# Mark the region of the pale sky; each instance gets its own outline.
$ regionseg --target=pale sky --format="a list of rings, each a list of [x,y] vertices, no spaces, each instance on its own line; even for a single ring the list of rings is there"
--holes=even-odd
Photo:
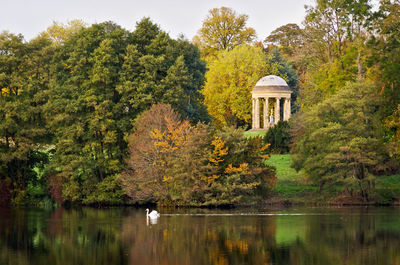
[[[29,40],[44,30],[55,21],[64,23],[74,19],[80,19],[89,24],[112,21],[126,29],[133,30],[137,21],[144,17],[150,17],[152,21],[160,25],[163,30],[169,33],[171,37],[175,38],[180,34],[191,40],[201,26],[210,9],[223,6],[229,7],[241,14],[249,15],[248,26],[252,27],[257,31],[258,40],[264,40],[275,28],[288,23],[301,23],[305,15],[304,5],[314,5],[314,0],[0,0],[0,6],[2,10],[0,18],[0,32],[6,30],[12,33],[20,33],[24,35],[25,39]]]

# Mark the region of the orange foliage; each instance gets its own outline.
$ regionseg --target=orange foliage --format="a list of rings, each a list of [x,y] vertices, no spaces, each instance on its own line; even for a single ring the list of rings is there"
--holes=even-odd
[[[221,162],[223,161],[222,157],[228,154],[228,147],[225,147],[225,142],[218,136],[214,136],[214,139],[211,144],[212,146],[213,144],[214,148],[211,154],[210,153],[209,161],[217,165]]]

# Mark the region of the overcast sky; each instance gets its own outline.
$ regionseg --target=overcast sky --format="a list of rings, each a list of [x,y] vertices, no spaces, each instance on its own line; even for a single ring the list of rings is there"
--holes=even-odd
[[[174,38],[183,33],[188,39],[192,39],[200,27],[208,12],[212,8],[224,6],[230,7],[240,14],[245,14],[249,15],[248,26],[255,28],[259,40],[264,40],[275,28],[288,23],[301,23],[305,14],[304,5],[313,5],[314,0],[0,0],[0,5],[2,10],[0,18],[0,31],[7,30],[13,33],[22,33],[27,41],[43,31],[55,21],[64,23],[74,19],[80,19],[89,24],[107,21],[112,21],[129,30],[133,30],[137,21],[144,17],[150,17],[152,21],[158,24]]]

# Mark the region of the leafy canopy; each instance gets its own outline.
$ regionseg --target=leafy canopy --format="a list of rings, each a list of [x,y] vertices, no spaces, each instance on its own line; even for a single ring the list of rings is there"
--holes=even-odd
[[[244,14],[238,14],[230,8],[226,7],[222,7],[220,8],[215,8],[210,10],[208,15],[204,21],[201,28],[198,32],[193,41],[198,45],[204,57],[213,56],[215,55],[217,51],[224,50],[230,50],[239,45],[247,44],[251,44],[257,36],[254,29],[246,26],[248,16]]]
[[[345,183],[345,189],[350,192],[357,192],[363,199],[368,200],[373,191],[376,174],[385,170],[385,165],[388,158],[382,138],[383,134],[382,125],[377,114],[380,99],[376,85],[366,81],[359,81],[355,83],[349,83],[339,92],[330,98],[316,105],[307,112],[302,112],[297,118],[297,122],[293,152],[294,167],[298,170],[303,169],[312,182],[319,185],[321,189],[332,184]]]

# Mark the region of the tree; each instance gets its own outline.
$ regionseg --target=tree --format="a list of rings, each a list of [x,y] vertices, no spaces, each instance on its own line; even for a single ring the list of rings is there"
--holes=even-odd
[[[355,1],[343,0],[316,0],[316,7],[307,6],[307,14],[304,22],[305,26],[304,32],[307,40],[311,45],[315,54],[318,58],[324,62],[330,62],[334,59],[342,56],[347,43],[363,36],[367,28],[372,6],[369,4],[370,0],[359,0]]]
[[[271,62],[267,56],[263,52],[261,48],[253,47],[244,45],[236,47],[230,51],[222,51],[217,54],[217,58],[210,64],[209,70],[206,74],[206,83],[203,92],[205,99],[205,104],[216,125],[220,127],[227,126],[245,126],[251,122],[251,91],[258,80],[262,77],[268,74],[280,75],[287,79],[286,76],[279,73],[280,64],[276,62]]]
[[[65,24],[59,22],[53,21],[53,24],[49,27],[41,34],[42,36],[50,38],[56,45],[59,45],[63,43],[74,34],[78,33],[78,32],[86,26],[84,22],[81,20],[71,20]]]
[[[372,8],[369,0],[350,1],[346,0],[317,0],[314,6],[306,6],[306,16],[303,23],[305,27],[301,28],[295,24],[287,24],[276,29],[265,41],[277,45],[297,72],[300,77],[303,88],[298,103],[302,108],[307,108],[331,96],[344,87],[347,81],[355,82],[357,78],[362,78],[370,72],[367,62],[369,52],[366,46],[366,42],[371,35]]]
[[[390,115],[397,109],[397,105],[400,104],[400,95],[399,91],[400,87],[400,52],[400,3],[397,1],[381,1],[381,4],[376,15],[374,29],[379,33],[368,41],[368,46],[371,51],[368,57],[368,63],[371,69],[369,77],[375,80],[383,82],[382,92],[386,100],[386,103],[384,111],[386,115]]]
[[[136,122],[136,130],[130,137],[130,154],[128,161],[130,168],[123,173],[121,179],[126,194],[136,203],[156,202],[163,205],[208,206],[206,205],[230,205],[248,202],[254,202],[255,198],[264,198],[274,186],[276,178],[272,169],[264,164],[263,159],[267,158],[261,138],[248,139],[243,135],[243,131],[230,129],[218,133],[209,126],[201,123],[191,127],[188,121],[181,121],[178,113],[172,110],[169,105],[158,104],[152,106],[150,110],[143,113]]]
[[[303,169],[311,181],[321,188],[343,182],[345,190],[354,195],[358,195],[366,201],[370,199],[374,191],[375,175],[385,171],[388,159],[383,140],[383,132],[378,109],[380,99],[377,93],[377,88],[375,84],[365,81],[360,81],[355,83],[349,83],[346,87],[330,98],[316,105],[307,112],[302,112],[297,119],[297,126],[295,127],[293,155],[294,167],[298,170]]]
[[[292,63],[288,62],[285,58],[281,53],[279,49],[273,48],[268,54],[268,61],[270,65],[277,65],[278,75],[282,77],[286,77],[287,83],[292,91],[291,98],[291,109],[292,113],[299,111],[299,105],[297,99],[299,95],[300,85],[300,78],[298,74],[292,65]]]
[[[389,131],[390,129],[390,141],[388,145],[390,152],[396,159],[400,161],[400,106],[399,104],[397,108],[392,115],[388,116],[385,120],[385,126]]]
[[[368,71],[366,67],[366,54],[368,54],[366,47],[366,40],[368,39],[371,15],[371,6],[368,0],[349,1],[345,0],[334,1],[330,0],[318,0],[315,7],[307,7],[307,14],[304,23],[304,29],[305,43],[301,53],[305,54],[297,60],[302,62],[303,66],[299,67],[305,69],[303,77],[302,76],[304,87],[300,103],[302,107],[307,108],[331,96],[344,87],[347,82],[355,82],[358,78],[363,78]]]
[[[265,154],[266,148],[258,137],[248,139],[243,135],[243,131],[230,127],[218,132],[214,131],[203,125],[199,124],[191,129],[191,133],[187,136],[187,143],[181,148],[177,150],[176,156],[173,156],[171,165],[166,172],[168,177],[167,183],[171,192],[171,199],[175,204],[182,205],[204,206],[213,205],[231,205],[247,203],[251,203],[267,197],[275,185],[276,179],[273,168],[265,166],[263,159],[269,158]]]
[[[50,62],[54,51],[50,41],[46,38],[40,37],[33,39],[28,43],[24,42],[22,36],[5,32],[0,35],[0,161],[0,185],[2,189],[0,193],[3,203],[10,202],[16,204],[24,203],[28,196],[27,188],[29,184],[39,182],[39,176],[33,169],[37,165],[47,160],[47,155],[41,150],[45,144],[48,144],[51,137],[45,127],[45,116],[43,112],[43,106],[46,102],[46,94],[48,89],[50,77]]]
[[[279,27],[273,31],[271,33],[264,41],[264,43],[269,44],[273,44],[281,48],[283,52],[289,56],[293,56],[300,49],[301,49],[304,44],[304,36],[303,30],[296,24],[290,23]]]
[[[160,103],[152,106],[149,110],[144,112],[135,122],[136,125],[134,133],[129,138],[129,156],[127,162],[130,168],[122,174],[121,179],[125,193],[136,203],[166,201],[167,190],[164,184],[166,176],[166,169],[171,166],[167,158],[173,155],[179,147],[185,143],[188,135],[189,123],[180,121],[181,117],[177,112],[172,109],[170,105]]]
[[[239,45],[247,44],[251,44],[257,36],[254,29],[246,26],[248,16],[243,14],[238,14],[230,8],[226,7],[222,7],[220,8],[215,8],[210,10],[208,15],[203,22],[202,27],[198,32],[193,41],[198,45],[204,57],[213,56],[215,55],[217,51],[224,50],[230,50]]]
[[[291,139],[289,123],[286,121],[279,121],[276,125],[268,130],[264,137],[264,142],[269,145],[269,149],[273,153],[288,153],[290,149]]]

